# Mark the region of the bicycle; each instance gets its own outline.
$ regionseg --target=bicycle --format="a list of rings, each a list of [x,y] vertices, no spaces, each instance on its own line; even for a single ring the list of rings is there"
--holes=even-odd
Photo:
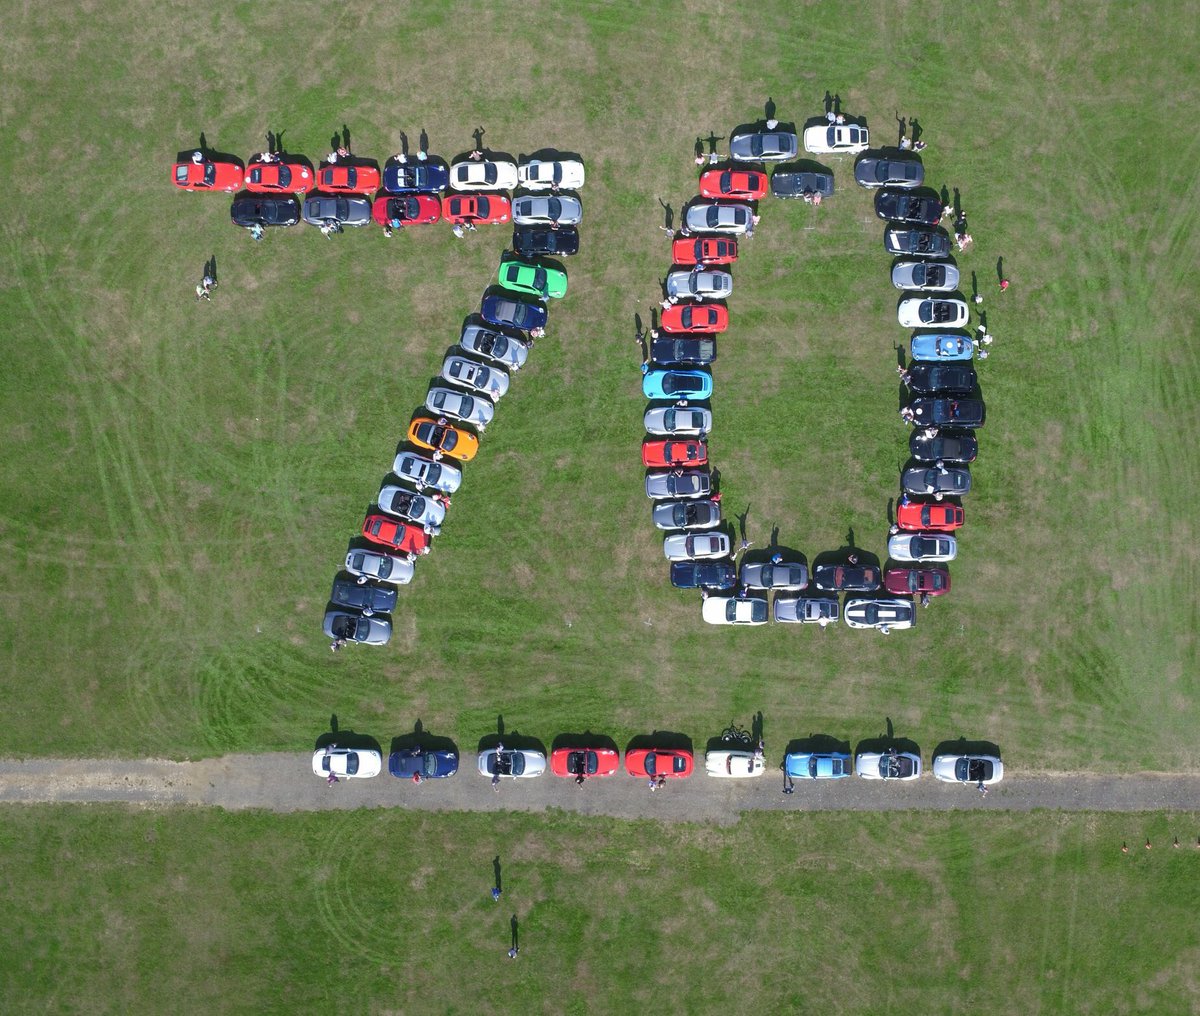
[[[733,744],[735,743],[748,747],[752,744],[752,736],[750,732],[734,724],[731,725],[725,729],[721,735],[722,742]]]

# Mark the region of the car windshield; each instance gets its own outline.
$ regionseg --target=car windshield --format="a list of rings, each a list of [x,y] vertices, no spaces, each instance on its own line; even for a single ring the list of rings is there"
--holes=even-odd
[[[495,164],[489,163],[484,166],[483,178],[484,182],[490,185],[496,183],[498,178],[498,174]]]
[[[733,185],[733,175],[730,171],[722,172],[719,178],[719,189],[723,192],[727,192],[731,190]]]
[[[532,287],[540,292],[547,289],[547,273],[543,268],[539,267],[534,271],[533,278]]]
[[[762,156],[764,149],[764,137],[761,135],[755,135],[750,138],[749,148],[752,154],[758,156]]]
[[[481,218],[487,218],[491,214],[490,203],[488,197],[481,195],[475,199],[475,214]]]
[[[663,390],[673,394],[696,392],[702,390],[703,386],[702,378],[689,374],[669,373],[664,376]]]
[[[418,218],[420,214],[420,207],[417,198],[408,198],[400,201],[400,212],[396,217],[404,219],[414,220]]]
[[[406,514],[416,498],[413,494],[407,492],[399,491],[392,495],[390,507],[392,511],[398,514]]]
[[[562,202],[557,198],[551,198],[546,201],[545,207],[546,209],[546,214],[550,219],[555,220],[560,219],[562,212]]]
[[[717,225],[720,220],[720,209],[715,205],[711,205],[706,209],[705,216],[705,221],[708,226],[712,227]]]

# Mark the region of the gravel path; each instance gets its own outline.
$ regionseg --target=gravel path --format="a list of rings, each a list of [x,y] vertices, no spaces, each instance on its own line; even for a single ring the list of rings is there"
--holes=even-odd
[[[860,811],[979,809],[1097,811],[1200,811],[1200,775],[1142,773],[1122,776],[1050,772],[1008,776],[984,798],[973,788],[941,784],[927,775],[911,784],[887,784],[856,779],[809,785],[797,784],[794,794],[782,795],[782,775],[776,771],[756,780],[720,781],[699,775],[651,794],[642,780],[620,775],[577,788],[572,781],[546,775],[530,781],[506,781],[498,794],[470,768],[449,779],[415,786],[384,774],[372,780],[345,780],[331,788],[312,774],[308,754],[276,753],[257,755],[234,755],[197,761],[60,759],[0,760],[0,803],[127,803],[148,806],[204,805],[236,810],[260,808],[280,812],[386,807],[439,811],[543,811],[549,808],[621,818],[730,824],[747,810]]]

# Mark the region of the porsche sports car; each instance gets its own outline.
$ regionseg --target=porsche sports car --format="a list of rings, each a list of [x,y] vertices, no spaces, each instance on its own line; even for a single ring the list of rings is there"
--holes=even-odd
[[[244,170],[240,164],[229,161],[217,161],[206,159],[198,150],[190,161],[174,163],[172,170],[172,183],[179,189],[193,191],[214,191],[237,192],[244,184]]]
[[[441,207],[437,196],[425,194],[416,194],[405,196],[381,196],[374,201],[372,207],[372,216],[375,222],[381,226],[396,228],[413,225],[437,223],[441,217]]]
[[[341,162],[320,167],[317,173],[317,186],[324,191],[331,193],[352,194],[371,194],[381,187],[381,175],[378,169],[372,166],[351,164]]]
[[[252,193],[272,194],[285,193],[302,194],[313,185],[313,171],[304,163],[284,156],[269,162],[253,162],[247,167],[244,178],[245,189]]]

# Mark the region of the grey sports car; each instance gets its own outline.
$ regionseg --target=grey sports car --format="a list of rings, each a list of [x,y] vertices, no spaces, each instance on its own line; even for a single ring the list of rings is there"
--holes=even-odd
[[[656,472],[647,475],[645,481],[646,495],[653,499],[684,498],[689,499],[707,497],[711,492],[711,477],[707,470],[693,469]]]
[[[795,133],[784,131],[756,131],[733,135],[730,140],[730,155],[732,159],[739,161],[773,162],[784,161],[795,157],[799,150],[799,139]]]
[[[667,501],[656,504],[652,512],[652,518],[656,527],[662,530],[696,530],[712,528],[721,522],[721,511],[719,503],[708,499],[682,501]]]
[[[798,562],[789,562],[773,563],[767,562],[743,563],[740,570],[740,580],[743,585],[753,588],[801,590],[808,586],[808,570],[805,564]]]
[[[855,164],[855,180],[861,186],[871,189],[887,186],[902,188],[916,188],[924,183],[924,167],[920,161],[913,159],[899,159],[876,156],[865,156]]]
[[[303,208],[303,219],[311,225],[320,226],[328,222],[332,222],[342,226],[365,227],[371,220],[371,203],[367,198],[352,196],[332,196],[316,195],[306,199]]]
[[[960,274],[956,265],[946,262],[898,261],[892,269],[892,283],[895,288],[905,290],[948,292],[958,289]]]

